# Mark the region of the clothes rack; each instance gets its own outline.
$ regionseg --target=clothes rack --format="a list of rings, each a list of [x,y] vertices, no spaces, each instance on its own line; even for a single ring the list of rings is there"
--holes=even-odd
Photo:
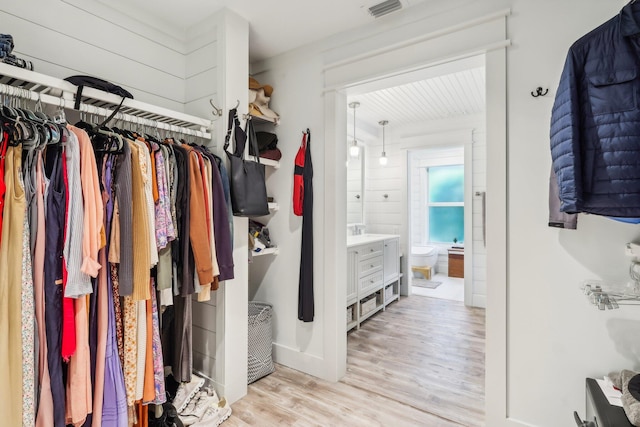
[[[73,106],[77,87],[66,81],[39,73],[0,63],[0,94],[26,99],[60,107]],[[150,127],[154,127],[177,133],[194,136],[204,139],[211,139],[212,121],[139,101],[132,99],[125,99],[115,119]],[[82,98],[79,111],[107,117],[121,102],[123,98],[89,87],[85,87],[82,93]]]

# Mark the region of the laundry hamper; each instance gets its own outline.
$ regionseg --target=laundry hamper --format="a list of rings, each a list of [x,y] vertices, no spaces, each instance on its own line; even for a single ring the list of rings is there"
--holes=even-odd
[[[248,384],[253,382],[275,371],[272,356],[272,305],[260,302],[249,302],[248,311]]]

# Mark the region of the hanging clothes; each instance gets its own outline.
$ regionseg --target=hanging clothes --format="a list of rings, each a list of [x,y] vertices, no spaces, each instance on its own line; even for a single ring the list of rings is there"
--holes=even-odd
[[[190,381],[193,367],[192,318],[194,300],[208,300],[220,281],[233,278],[233,253],[226,178],[223,164],[204,147],[173,140],[160,141],[129,131],[109,132],[82,121],[74,126],[49,122],[50,130],[33,137],[29,125],[15,130],[12,123],[4,123],[0,137],[0,231],[0,362],[7,366],[6,385],[0,393],[0,407],[7,425],[37,427],[103,427],[147,426],[149,406],[167,402],[163,371],[169,365],[178,381]],[[174,320],[164,323],[167,312]],[[167,300],[176,307],[164,307]]]
[[[314,319],[314,283],[313,270],[314,266],[313,259],[314,255],[313,246],[313,187],[312,183],[313,173],[310,144],[311,140],[310,132],[307,128],[307,132],[303,136],[302,142],[300,150],[304,150],[304,165],[302,174],[303,182],[302,204],[303,210],[302,239],[299,281],[298,312],[298,319],[304,322],[312,322]]]
[[[22,347],[22,328],[16,326],[22,324],[21,302],[22,298],[22,257],[23,233],[25,214],[25,202],[24,191],[20,182],[22,146],[9,146],[6,152],[4,178],[6,189],[3,213],[4,218],[2,240],[0,244],[0,296],[0,364],[7,369],[3,385],[0,389],[0,410],[5,424],[9,426],[21,426],[23,422],[23,403],[22,394],[23,390]]]

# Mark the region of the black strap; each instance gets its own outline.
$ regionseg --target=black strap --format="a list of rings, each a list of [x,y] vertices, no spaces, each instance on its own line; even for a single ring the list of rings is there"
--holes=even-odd
[[[74,109],[77,110],[81,109],[80,108],[81,99],[84,86],[83,85],[79,85],[77,91],[75,99]]]
[[[228,123],[227,132],[225,138],[224,150],[227,151],[228,148],[230,144],[230,139],[233,129],[234,119],[237,118],[237,109],[233,109],[229,110],[228,117]]]
[[[257,138],[254,126],[250,115],[246,122],[245,130],[246,136],[249,140],[250,145],[256,155],[257,163],[261,163],[260,158],[258,154],[259,152],[257,142]],[[242,152],[244,152],[244,145],[242,148]]]
[[[229,154],[227,155],[232,155],[243,158],[247,136],[245,132],[241,128],[237,113],[237,109],[234,108],[229,111],[228,127],[227,134],[225,138],[224,150]],[[235,146],[233,152],[229,152],[228,149],[230,142],[232,133],[233,133],[235,142]]]
[[[120,103],[113,111],[110,116],[106,119],[98,126],[99,128],[104,126],[112,120],[118,112],[122,106],[124,102],[126,97],[123,97]],[[81,102],[84,85],[79,85],[76,93],[74,107],[75,110],[79,110]]]
[[[125,97],[123,97],[120,103],[113,111],[110,116],[103,121],[98,127],[99,128],[103,127],[104,126],[112,120],[118,112],[122,106],[125,100]]]

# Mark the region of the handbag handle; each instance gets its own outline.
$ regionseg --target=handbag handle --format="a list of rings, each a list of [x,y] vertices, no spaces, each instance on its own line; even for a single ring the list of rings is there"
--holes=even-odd
[[[238,157],[242,157],[245,149],[246,140],[247,136],[245,132],[241,128],[237,113],[237,108],[232,108],[234,109],[229,110],[228,119],[228,123],[227,132],[225,139],[224,149],[228,154],[237,156]],[[233,153],[229,152],[228,150],[232,133],[234,133],[235,146]]]
[[[246,134],[250,144],[253,151],[256,155],[257,163],[261,163],[260,160],[256,134],[251,117],[249,116],[246,122],[245,129],[245,134]],[[243,149],[244,152],[244,146]]]

